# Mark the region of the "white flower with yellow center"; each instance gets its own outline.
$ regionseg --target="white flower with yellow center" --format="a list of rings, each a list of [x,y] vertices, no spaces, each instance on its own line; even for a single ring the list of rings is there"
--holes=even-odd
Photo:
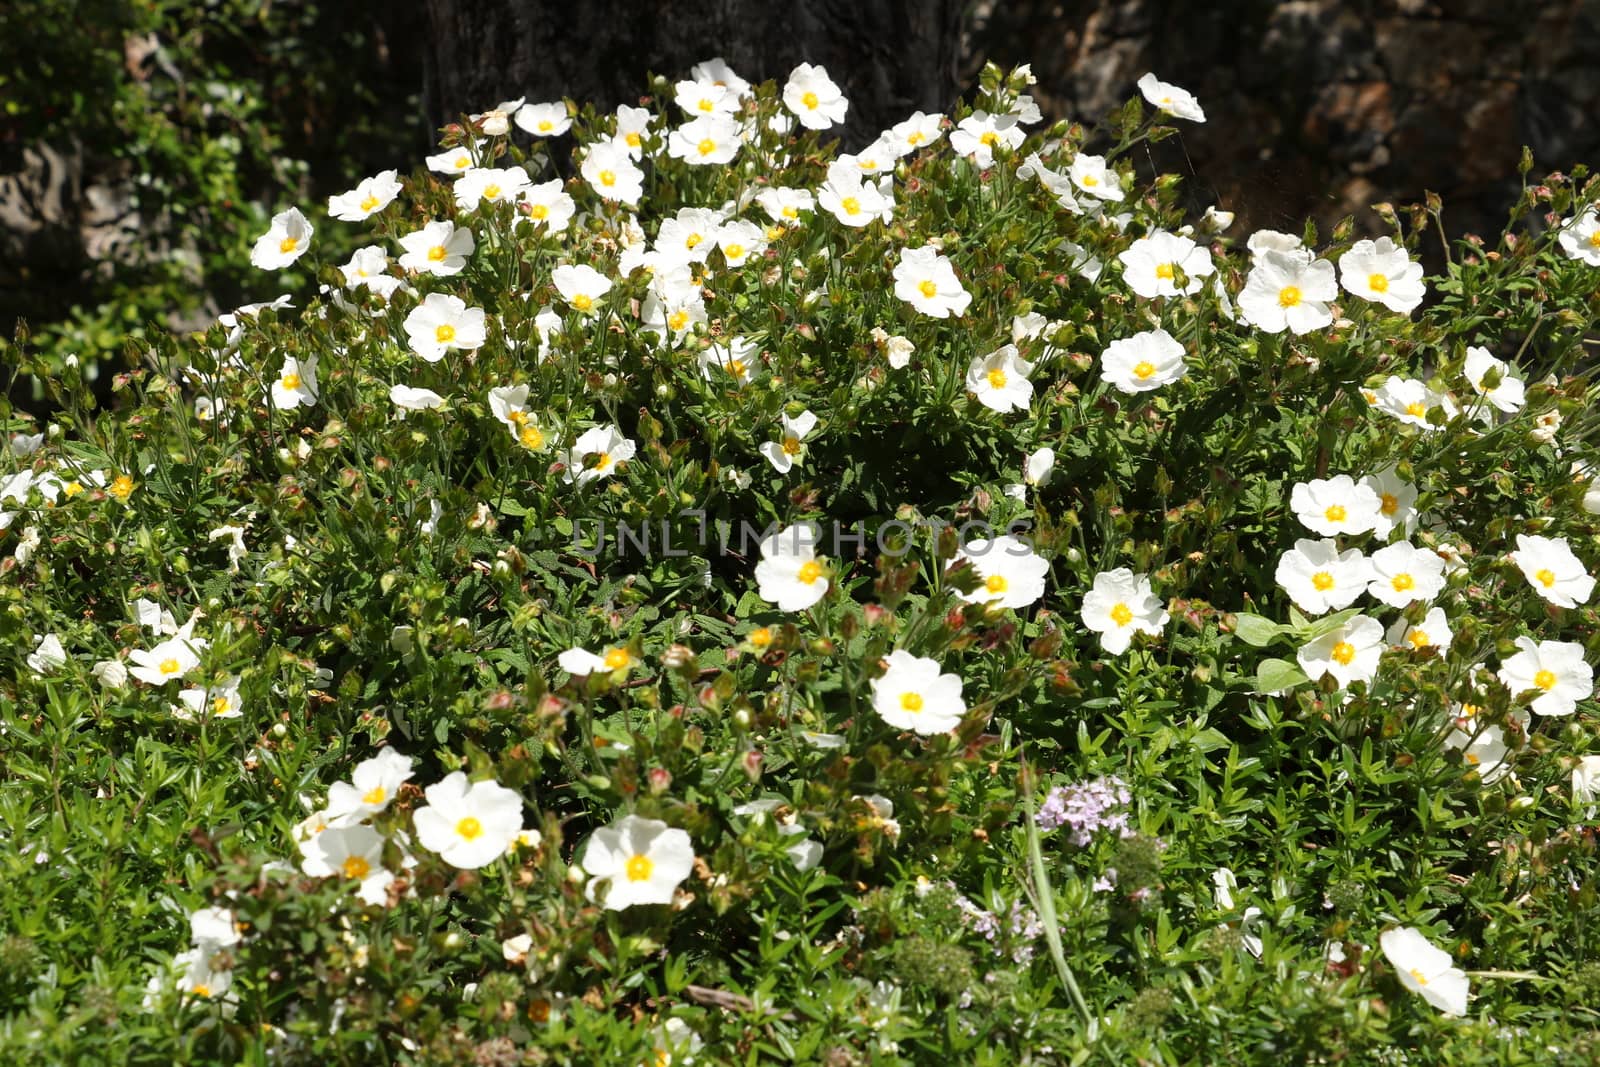
[[[608,910],[620,910],[639,904],[670,904],[679,885],[693,873],[695,857],[689,834],[658,820],[628,814],[611,825],[595,831],[583,848],[580,866],[590,877],[586,895],[593,901],[601,884],[606,888],[601,905]]]
[[[806,129],[822,130],[844,121],[849,105],[838,86],[832,81],[823,67],[802,62],[793,69],[782,91],[782,102]]]
[[[205,688],[192,688],[181,691],[177,696],[182,706],[172,708],[175,717],[188,721],[237,718],[242,716],[242,707],[239,693],[240,675],[229,675],[218,684]]]
[[[1290,504],[1298,520],[1313,532],[1327,536],[1363,534],[1373,530],[1378,521],[1381,499],[1371,488],[1357,483],[1348,475],[1338,475],[1330,479],[1318,479],[1296,484],[1291,491]]]
[[[234,1002],[237,998],[231,991],[233,970],[215,966],[217,952],[206,946],[201,946],[179,953],[173,960],[174,985],[179,992],[189,997],[211,1001]]]
[[[1178,86],[1160,80],[1152,73],[1145,73],[1137,82],[1137,86],[1147,102],[1164,113],[1175,117],[1198,123],[1206,123],[1206,117],[1201,106],[1192,94]]]
[[[691,119],[703,115],[722,114],[734,115],[741,109],[738,95],[730,90],[728,86],[708,79],[680,80],[674,87],[674,101]]]
[[[741,148],[741,128],[738,122],[725,114],[714,114],[696,118],[671,131],[668,137],[667,146],[669,156],[693,166],[725,165],[732,162]]]
[[[1447,423],[1460,412],[1451,396],[1432,389],[1418,379],[1405,379],[1391,375],[1368,398],[1372,406],[1406,424],[1431,432],[1441,428],[1429,422],[1428,417],[1431,411],[1438,408]]]
[[[786,413],[780,413],[781,428],[780,439],[763,443],[758,450],[779,473],[787,473],[804,458],[806,450],[805,440],[816,426],[818,419],[812,412],[806,410],[792,418]]]
[[[431,293],[407,315],[403,325],[409,345],[423,360],[433,363],[440,361],[449,350],[472,351],[482,346],[487,338],[484,309],[469,308],[461,298],[441,293]]]
[[[1050,569],[1049,562],[1034,552],[1030,544],[1011,534],[1006,534],[990,539],[977,539],[967,543],[959,550],[955,563],[968,563],[980,581],[972,592],[959,594],[967,602],[986,604],[998,609],[1021,609],[1032,605],[1044,596],[1045,581]]]
[[[1275,581],[1302,611],[1314,615],[1347,607],[1365,591],[1370,575],[1368,562],[1360,550],[1352,548],[1341,553],[1334,539],[1297,539],[1295,547],[1281,556],[1275,572]]]
[[[942,126],[944,117],[941,113],[928,114],[918,110],[908,118],[892,126],[884,140],[897,157],[902,157],[922,148],[928,147],[939,140],[943,132]]]
[[[1466,350],[1463,373],[1473,391],[1501,412],[1513,414],[1521,409],[1525,402],[1525,382],[1512,374],[1510,365],[1496,358],[1485,348],[1474,346]],[[1481,416],[1488,422],[1489,412],[1485,409]]]
[[[453,866],[462,869],[479,869],[501,856],[522,831],[522,799],[519,794],[491,780],[469,783],[465,773],[456,771],[425,790],[426,806],[417,810],[413,816],[418,842]]]
[[[318,356],[313,355],[303,360],[292,357],[286,357],[270,388],[270,393],[274,406],[281,410],[292,410],[300,405],[311,406],[317,402],[319,393],[316,375]]]
[[[1515,697],[1530,692],[1535,694],[1529,706],[1540,715],[1558,717],[1574,714],[1578,701],[1589,699],[1593,691],[1593,671],[1584,658],[1584,646],[1574,642],[1536,641],[1528,636],[1515,639],[1518,652],[1503,662],[1496,675]]]
[[[457,210],[463,212],[475,211],[483,202],[498,203],[512,203],[518,201],[531,184],[526,171],[520,165],[503,168],[472,168],[460,177],[453,188]]]
[[[383,748],[374,756],[363,761],[353,770],[351,783],[339,782],[330,786],[326,816],[329,822],[340,825],[361,821],[387,809],[404,783],[413,776],[413,760],[391,748]]]
[[[829,573],[825,560],[817,557],[813,549],[819,532],[807,523],[781,529],[764,539],[760,545],[761,559],[754,568],[759,597],[786,612],[803,611],[821,600],[830,587]]]
[[[576,483],[581,485],[613,475],[620,464],[631,460],[636,452],[635,443],[624,437],[615,425],[600,425],[585,431],[569,450],[563,480],[569,484]]]
[[[1445,583],[1444,562],[1435,552],[1417,547],[1407,542],[1399,542],[1375,551],[1368,559],[1370,574],[1367,592],[1376,599],[1391,606],[1403,608],[1414,602],[1430,602],[1443,591]]]
[[[1571,791],[1574,802],[1591,806],[1600,795],[1600,755],[1584,755],[1571,772]],[[1592,813],[1585,816],[1590,819],[1594,817]]]
[[[736,220],[724,224],[716,231],[715,240],[716,247],[721,250],[727,267],[740,267],[753,260],[760,260],[764,254],[768,243],[764,229],[755,223],[744,220]]]
[[[1122,393],[1133,395],[1161,388],[1184,377],[1187,371],[1184,346],[1163,329],[1157,328],[1110,342],[1101,357],[1102,379]]]
[[[356,251],[348,262],[340,267],[346,287],[353,290],[363,288],[371,290],[387,301],[403,283],[402,279],[388,273],[390,258],[380,246],[366,246]]]
[[[1589,208],[1563,225],[1558,235],[1558,243],[1565,254],[1590,266],[1600,266],[1600,217],[1593,208]]]
[[[1127,651],[1136,632],[1159,636],[1170,618],[1162,603],[1153,593],[1150,581],[1145,574],[1136,574],[1127,568],[1119,568],[1112,571],[1097,573],[1091,590],[1086,594],[1081,610],[1081,617],[1086,629],[1099,634],[1103,650],[1110,655],[1120,655]]]
[[[1147,298],[1165,297],[1196,293],[1203,287],[1205,278],[1215,273],[1215,267],[1210,251],[1186,237],[1161,230],[1157,230],[1135,241],[1117,257],[1123,265],[1123,280],[1139,296]],[[1181,275],[1183,282],[1181,287],[1178,280]]]
[[[504,136],[508,134],[513,117],[525,102],[525,98],[518,98],[514,100],[500,102],[494,107],[482,113],[476,113],[469,116],[470,120],[477,128],[479,132],[489,136]]]
[[[1520,534],[1517,538],[1517,549],[1509,555],[1535,591],[1546,600],[1560,607],[1571,608],[1588,601],[1594,590],[1595,580],[1572,551],[1566,539]]]
[[[432,390],[401,384],[394,384],[389,391],[389,399],[400,411],[400,417],[404,417],[404,412],[442,408],[446,398]]]
[[[1402,985],[1421,996],[1431,1005],[1447,1015],[1459,1016],[1466,1014],[1469,994],[1469,980],[1465,973],[1454,966],[1451,955],[1431,944],[1416,928],[1402,927],[1385,931],[1380,937],[1380,947],[1394,969]]]
[[[995,149],[1016,150],[1027,137],[1016,116],[1007,114],[993,114],[985,110],[977,110],[960,121],[950,133],[951,148],[960,155],[969,157],[979,169],[993,166]]]
[[[67,664],[68,657],[60,638],[57,634],[49,633],[38,637],[33,651],[26,657],[25,661],[29,669],[40,675],[49,675]]]
[[[129,655],[129,673],[137,679],[152,685],[163,685],[181,678],[199,665],[200,659],[195,641],[185,632],[161,642],[147,650],[132,650]]]
[[[870,682],[874,710],[891,726],[923,735],[945,733],[957,727],[967,710],[962,695],[963,680],[955,673],[942,673],[940,664],[934,659],[915,656],[902,649],[888,654],[886,673]]]
[[[755,201],[777,227],[787,228],[798,224],[801,216],[815,210],[815,197],[809,189],[773,186],[763,189],[755,195]]]
[[[723,216],[718,212],[702,208],[682,208],[673,217],[662,221],[655,240],[655,249],[675,263],[687,264],[704,263],[717,245],[716,237],[723,224]]]
[[[1372,531],[1380,538],[1386,538],[1398,526],[1408,537],[1415,529],[1419,520],[1415,505],[1418,494],[1414,486],[1400,479],[1395,466],[1391,464],[1371,475],[1364,476],[1358,481],[1377,495],[1379,503],[1378,515]]]
[[[1007,344],[985,356],[975,357],[970,364],[966,379],[966,388],[983,406],[1003,414],[1013,411],[1027,411],[1033,395],[1033,387],[1028,377],[1035,365],[1021,357],[1015,344]]]
[[[354,190],[328,197],[328,208],[331,216],[342,221],[361,222],[391,204],[401,191],[403,185],[397,178],[397,171],[390,169],[361,181]]]
[[[714,386],[721,388],[741,388],[754,380],[762,370],[760,345],[741,336],[737,336],[728,340],[726,344],[714,344],[707,347],[700,355],[700,369],[702,377]]]
[[[964,289],[950,261],[933,247],[926,246],[902,250],[899,261],[893,271],[896,296],[909,303],[919,312],[940,319],[964,314],[971,302],[971,295]]]
[[[637,205],[643,193],[644,172],[636,166],[627,147],[610,142],[602,142],[589,147],[580,167],[580,174],[596,194],[603,199],[631,206]]]
[[[735,72],[722,57],[715,57],[696,64],[690,68],[690,77],[698,81],[706,81],[726,87],[740,100],[748,98],[751,91],[750,83]]]
[[[1404,247],[1398,245],[1388,236],[1375,240],[1359,240],[1339,259],[1340,281],[1346,290],[1356,296],[1379,304],[1396,313],[1408,314],[1421,303],[1425,295],[1422,264],[1410,259]]]
[[[1453,728],[1444,740],[1444,747],[1461,751],[1464,766],[1477,774],[1484,784],[1491,784],[1505,776],[1512,769],[1506,758],[1510,751],[1505,741],[1503,729],[1495,724],[1469,730]]]
[[[695,282],[689,264],[677,263],[673,267],[655,270],[640,310],[641,326],[657,333],[669,347],[678,345],[699,326],[709,322],[709,317],[702,290]]]
[[[428,223],[422,228],[399,238],[399,243],[404,251],[397,263],[404,269],[442,277],[452,276],[461,272],[477,246],[471,229],[457,229],[452,221],[442,220]]]
[[[827,179],[817,192],[816,199],[818,206],[832,214],[840,223],[855,228],[861,228],[876,220],[886,223],[892,221],[895,203],[891,176],[885,175],[875,181],[868,181],[859,174],[846,170],[830,169]]]
[[[309,249],[314,232],[312,225],[297,208],[291,208],[274,216],[267,232],[257,239],[253,246],[250,258],[251,264],[259,269],[278,270],[291,265]]]
[[[563,300],[574,310],[586,316],[600,314],[600,302],[612,286],[612,282],[597,270],[585,264],[574,265],[564,264],[554,268],[552,272],[552,282]]]
[[[1335,267],[1330,261],[1309,258],[1309,254],[1268,250],[1257,257],[1239,297],[1239,308],[1248,324],[1269,333],[1279,333],[1286,329],[1297,335],[1320,329],[1331,324],[1334,318],[1328,304],[1339,296]]]
[[[649,128],[654,116],[646,109],[622,104],[616,111],[616,131],[610,142],[623,149],[634,160],[642,159],[644,142],[650,135]]]
[[[1079,153],[1070,164],[1068,174],[1075,186],[1082,191],[1103,201],[1120,202],[1125,198],[1119,174],[1106,164],[1104,157]]]
[[[573,197],[564,190],[564,183],[559,179],[553,179],[547,182],[528,185],[518,195],[518,224],[532,226],[551,234],[563,232],[568,228],[577,211]]]
[[[474,165],[471,153],[464,147],[458,147],[436,155],[426,156],[425,161],[428,168],[432,171],[453,177],[463,173]]]
[[[1058,206],[1074,214],[1080,214],[1083,209],[1076,195],[1076,188],[1070,175],[1048,168],[1036,151],[1028,155],[1016,170],[1017,177],[1022,180],[1037,178],[1040,183],[1055,199]]]
[[[514,438],[518,437],[520,429],[529,420],[530,416],[527,406],[529,387],[525,385],[492,387],[487,395],[492,415],[505,426]]]
[[[574,647],[563,652],[558,657],[558,664],[562,669],[575,676],[586,676],[599,673],[625,672],[640,663],[627,646],[611,646],[596,654],[579,647]]]
[[[1402,617],[1396,620],[1388,629],[1386,639],[1391,646],[1413,650],[1433,648],[1442,653],[1449,648],[1453,635],[1447,617],[1441,608],[1435,606],[1430,608],[1420,621],[1413,623]]]
[[[1376,675],[1385,642],[1384,628],[1376,621],[1363,615],[1356,615],[1332,631],[1310,641],[1297,651],[1297,661],[1308,677],[1315,682],[1325,674],[1331,675],[1342,690],[1357,681],[1370,683]]]
[[[538,138],[553,138],[566,133],[572,126],[566,103],[562,102],[545,102],[533,104],[525,104],[516,111],[513,120],[518,127]]]
[[[358,897],[370,906],[381,906],[387,902],[388,887],[394,880],[394,874],[383,865],[385,838],[370,826],[360,823],[352,823],[345,825],[330,825],[300,845],[302,871],[311,878],[335,878],[354,883]]]

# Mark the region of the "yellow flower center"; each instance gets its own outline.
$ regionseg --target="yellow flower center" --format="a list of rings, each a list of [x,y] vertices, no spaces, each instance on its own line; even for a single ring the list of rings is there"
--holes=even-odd
[[[523,446],[533,450],[541,449],[545,442],[545,436],[539,428],[530,424],[523,427],[519,435],[519,441]]]
[[[468,841],[474,840],[482,835],[483,829],[479,820],[474,817],[468,816],[458,821],[455,830],[458,836]]]
[[[803,584],[810,585],[815,583],[823,574],[823,567],[814,560],[808,560],[801,565],[797,573],[797,579]]]
[[[991,147],[999,142],[998,134],[993,131],[985,131],[979,138],[980,143]]]
[[[541,120],[538,124],[538,130],[543,133],[547,133],[553,130],[553,123],[549,120]]]
[[[854,197],[846,197],[841,200],[841,208],[848,214],[852,216],[859,214],[861,209],[859,199]]]
[[[341,866],[342,873],[348,878],[355,880],[365,879],[371,872],[371,865],[365,858],[358,856],[351,856],[346,858]]]
[[[179,673],[182,669],[178,659],[169,657],[160,662],[158,669],[164,675],[170,675]]]
[[[902,709],[909,712],[919,713],[923,710],[924,704],[923,696],[914,692],[907,692],[900,695],[899,702]]]
[[[1081,183],[1087,187],[1093,187],[1099,184],[1099,179],[1094,174],[1084,174],[1081,179]]]
[[[595,469],[600,470],[605,470],[612,464],[613,460],[609,452],[600,452],[596,462]]]
[[[447,257],[447,249],[442,245],[436,245],[429,249],[427,257],[430,262],[441,262]]]
[[[702,98],[698,103],[697,107],[701,112],[709,113],[713,111],[715,105],[710,99]]]
[[[296,251],[300,241],[294,237],[284,237],[280,243],[280,252],[286,254]]]
[[[65,484],[63,489],[67,497],[72,497],[84,492],[82,485],[78,481],[74,480]]]
[[[219,717],[226,714],[230,710],[231,704],[230,700],[225,696],[221,696],[214,698],[211,702],[211,711],[213,715]]]
[[[1600,228],[1598,228],[1588,236],[1588,241],[1592,247],[1600,249]]]
[[[701,234],[697,233],[690,233],[685,240],[685,247],[692,250],[702,242],[703,238]]]
[[[624,135],[624,141],[630,147],[638,148],[641,144],[641,135],[637,132],[630,132]]]
[[[906,140],[907,144],[914,147],[922,144],[925,140],[925,136],[922,132],[918,131],[910,134]]]
[[[1404,592],[1409,591],[1414,588],[1415,583],[1413,577],[1408,573],[1401,573],[1394,576],[1391,580],[1392,587],[1398,592]]]
[[[726,370],[733,376],[738,379],[743,379],[747,374],[748,368],[745,362],[741,360],[735,359],[726,364]]]
[[[1556,684],[1558,680],[1556,675],[1553,672],[1546,669],[1542,669],[1535,674],[1533,680],[1535,686],[1542,690],[1547,691],[1551,690]]]
[[[288,373],[282,377],[280,383],[285,390],[294,391],[299,389],[301,384],[301,379],[299,375],[295,373]]]
[[[931,280],[924,280],[918,284],[918,291],[926,298],[930,299],[937,295],[938,289],[937,284]]]
[[[627,861],[625,868],[625,873],[628,880],[632,882],[648,881],[653,873],[654,862],[643,854],[636,854]]]
[[[1367,281],[1369,288],[1373,291],[1379,293],[1386,292],[1389,287],[1389,280],[1384,274],[1378,273],[1371,273]]]
[[[1316,590],[1324,592],[1332,588],[1336,584],[1334,579],[1327,571],[1318,571],[1313,574],[1311,578],[1311,583]]]
[[[1386,516],[1392,516],[1397,512],[1399,505],[1399,501],[1395,495],[1388,493],[1381,494],[1380,511]]]
[[[381,786],[376,786],[364,794],[361,799],[363,804],[371,806],[375,806],[383,803],[387,797],[387,791]]]
[[[1429,645],[1432,643],[1428,634],[1424,631],[1420,629],[1412,629],[1407,636],[1407,640],[1415,649],[1420,649]]]
[[[1126,626],[1133,620],[1133,613],[1125,603],[1119,602],[1111,608],[1110,617],[1115,624],[1120,627]]]
[[[785,231],[783,225],[774,224],[766,228],[765,235],[769,241],[775,241],[782,237]]]
[[[819,97],[813,92],[808,91],[802,95],[801,100],[804,107],[808,109],[816,109],[819,105]]]
[[[483,197],[491,200],[496,199],[501,195],[502,189],[500,185],[496,184],[490,184],[483,189]]]
[[[455,169],[460,170],[466,169],[471,166],[471,160],[469,156],[464,153],[458,156],[454,163]]]
[[[580,293],[574,296],[571,301],[572,306],[580,311],[588,311],[592,309],[593,305],[593,299],[588,294]]]
[[[518,409],[508,411],[506,418],[512,423],[519,426],[528,419],[528,412]]]
[[[1347,517],[1347,512],[1344,506],[1335,504],[1328,507],[1325,511],[1325,517],[1328,522],[1343,522]]]
[[[786,455],[793,456],[799,455],[802,450],[802,445],[799,439],[794,437],[785,437],[781,444],[781,449]]]
[[[369,195],[360,202],[359,209],[364,212],[370,212],[374,210],[379,206],[380,202],[379,198]]]
[[[1175,275],[1174,263],[1161,263],[1156,266],[1154,272],[1158,278],[1170,281],[1174,279]]]
[[[766,627],[759,627],[751,632],[748,636],[747,639],[752,646],[759,648],[767,647],[772,642],[772,632]]]
[[[1545,569],[1538,570],[1534,577],[1541,585],[1548,589],[1554,585],[1556,578],[1552,571]]]
[[[1420,970],[1416,968],[1410,968],[1409,973],[1418,984],[1424,986],[1428,985],[1428,980]]]
[[[454,340],[456,334],[456,330],[452,325],[446,324],[441,324],[436,329],[436,342],[440,344],[446,344]]]
[[[716,149],[716,142],[710,138],[704,138],[697,144],[696,149],[701,156],[706,156],[712,154]]]
[[[1356,652],[1354,646],[1344,641],[1339,641],[1333,647],[1331,651],[1332,658],[1341,665],[1349,665],[1354,659]]]
[[[130,496],[135,487],[133,479],[127,475],[120,475],[112,484],[109,489],[110,493],[124,501]]]
[[[1141,380],[1147,380],[1155,374],[1156,368],[1150,361],[1142,360],[1131,369],[1135,377]]]
[[[630,666],[631,658],[626,649],[617,648],[607,651],[603,658],[606,667],[611,670],[617,670]]]
[[[745,249],[743,245],[738,243],[732,243],[724,248],[725,257],[730,261],[742,259],[745,254]]]
[[[191,991],[195,996],[206,998],[210,998],[212,994],[209,986],[202,983],[197,983],[192,986]]]
[[[997,368],[989,371],[987,374],[987,379],[990,386],[995,389],[1003,389],[1007,383],[1007,376],[1003,370]]]
[[[600,171],[598,176],[601,184],[608,188],[614,186],[617,180],[614,172],[608,169]]]
[[[799,212],[797,208],[793,206],[786,206],[780,209],[780,215],[784,218],[794,220],[798,218]]]
[[[1288,309],[1298,306],[1302,300],[1301,290],[1294,286],[1287,286],[1280,290],[1278,301],[1281,308]]]
[[[670,329],[676,331],[684,329],[690,320],[690,316],[688,312],[680,309],[671,313],[667,319],[667,323]]]
[[[986,578],[984,583],[986,591],[993,594],[998,593],[1004,593],[1008,588],[1008,582],[1006,578],[1000,575],[993,575]]]
[[[1406,405],[1405,410],[1406,414],[1413,417],[1424,417],[1426,413],[1426,406],[1420,402],[1412,402]]]

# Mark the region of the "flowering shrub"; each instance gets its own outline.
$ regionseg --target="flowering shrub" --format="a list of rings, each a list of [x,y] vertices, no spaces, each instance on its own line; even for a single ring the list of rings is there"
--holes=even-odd
[[[849,105],[821,68],[751,87],[717,60],[618,113],[513,100],[450,128],[427,173],[376,175],[319,210],[288,207],[253,246],[265,296],[279,270],[315,271],[324,288],[238,309],[202,336],[164,339],[119,381],[119,408],[97,414],[74,373],[47,380],[63,411],[46,433],[14,422],[2,506],[6,885],[3,1048],[205,1061],[598,1062],[1300,1062],[1346,1056],[1415,1063],[1587,1061],[1596,1048],[1586,1005],[1600,978],[1584,929],[1595,911],[1592,560],[1597,551],[1586,347],[1600,301],[1592,192],[1577,174],[1526,187],[1501,238],[1453,242],[1437,277],[1418,263],[1441,209],[1378,210],[1392,237],[1261,232],[1236,245],[1221,211],[1186,222],[1176,177],[1142,173],[1135,147],[1205,115],[1190,95],[1154,79],[1101,129],[1037,126],[1024,71],[987,71],[971,111],[910,118],[851,156],[825,139]],[[371,240],[343,266],[317,260],[324,232],[343,225]]]

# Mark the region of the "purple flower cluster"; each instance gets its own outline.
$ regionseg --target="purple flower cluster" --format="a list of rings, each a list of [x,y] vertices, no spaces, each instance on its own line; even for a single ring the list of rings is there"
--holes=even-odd
[[[1013,902],[1008,916],[1003,918],[998,914],[982,908],[958,892],[953,900],[969,927],[992,944],[997,956],[1007,951],[1003,942],[1010,944],[1010,956],[1015,963],[1022,964],[1032,959],[1035,953],[1035,943],[1044,930],[1043,925],[1034,910],[1018,902]]]
[[[1095,833],[1102,830],[1113,830],[1124,838],[1132,833],[1128,823],[1131,795],[1125,784],[1117,777],[1102,777],[1088,782],[1054,787],[1049,793],[1036,815],[1036,822],[1041,829],[1048,831],[1067,826],[1070,830],[1070,841],[1080,847],[1088,845]]]

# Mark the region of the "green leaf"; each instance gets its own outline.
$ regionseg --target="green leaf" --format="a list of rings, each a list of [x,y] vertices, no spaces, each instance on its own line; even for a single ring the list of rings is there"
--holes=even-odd
[[[1251,614],[1240,614],[1236,616],[1235,636],[1247,644],[1259,648],[1266,646],[1286,630],[1283,626],[1263,617]]]
[[[1270,658],[1261,662],[1258,666],[1255,684],[1257,692],[1264,694],[1273,693],[1293,688],[1310,681],[1295,663],[1282,659]]]

